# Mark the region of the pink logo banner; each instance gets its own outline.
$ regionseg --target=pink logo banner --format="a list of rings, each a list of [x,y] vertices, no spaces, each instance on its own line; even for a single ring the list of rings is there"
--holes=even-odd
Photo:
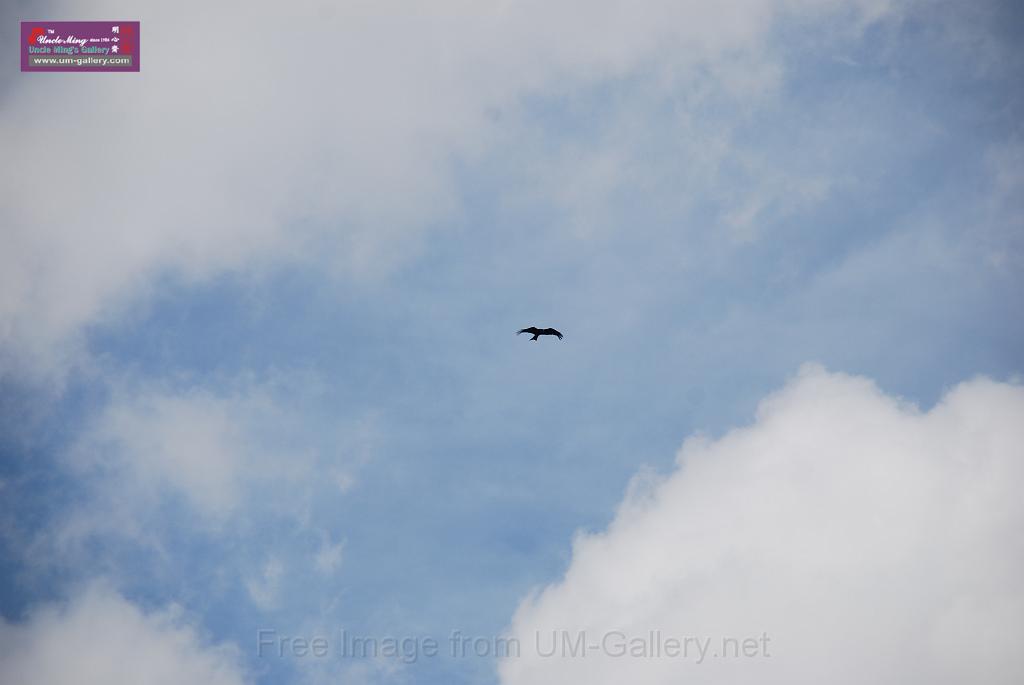
[[[140,72],[140,21],[89,21],[69,22],[29,21],[21,23],[21,72]]]

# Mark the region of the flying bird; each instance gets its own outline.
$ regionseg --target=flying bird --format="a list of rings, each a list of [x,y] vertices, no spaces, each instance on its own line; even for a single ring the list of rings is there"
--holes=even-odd
[[[562,340],[563,336],[560,332],[553,328],[547,328],[541,329],[534,327],[528,327],[530,328],[525,328],[517,332],[517,335],[524,333],[528,333],[534,336],[529,340],[534,341],[538,340],[539,336],[546,335],[553,335]]]

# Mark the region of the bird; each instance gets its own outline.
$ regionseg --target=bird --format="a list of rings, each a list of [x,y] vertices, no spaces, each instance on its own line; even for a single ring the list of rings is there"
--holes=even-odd
[[[518,331],[517,335],[524,333],[528,333],[532,335],[531,341],[537,341],[540,335],[552,335],[561,340],[563,337],[562,333],[553,328],[547,328],[541,329],[534,327],[529,327]]]

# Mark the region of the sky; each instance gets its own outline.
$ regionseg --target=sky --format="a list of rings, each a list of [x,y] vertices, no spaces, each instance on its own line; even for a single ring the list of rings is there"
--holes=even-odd
[[[728,2],[461,2],[131,3],[17,0],[0,9],[9,38],[20,20],[140,20],[140,73],[20,73],[11,59],[0,70],[0,602],[0,683],[439,684],[758,682],[1017,683],[1024,677],[1024,502],[1024,126],[1024,13],[1015,3],[903,0],[735,0]],[[354,655],[344,650],[350,639],[399,643],[397,653]],[[558,327],[564,340],[514,335],[530,325]],[[296,641],[319,638],[327,654],[302,653]],[[689,647],[685,654],[665,655],[666,639]],[[754,649],[729,655],[729,638]],[[580,634],[594,648],[572,653]]]

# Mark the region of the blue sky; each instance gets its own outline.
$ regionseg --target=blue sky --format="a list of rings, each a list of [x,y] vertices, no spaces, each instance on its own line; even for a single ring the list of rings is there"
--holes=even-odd
[[[675,474],[677,450],[690,435],[720,436],[756,421],[757,406],[808,362],[873,381],[882,392],[928,410],[958,384],[980,376],[1019,392],[1024,211],[1021,14],[1011,3],[793,3],[749,2],[737,11],[631,6],[629,20],[583,19],[577,3],[496,13],[451,4],[411,21],[398,9],[261,8],[242,24],[253,31],[293,19],[315,52],[339,29],[343,52],[364,60],[297,73],[298,57],[256,69],[234,57],[249,44],[212,32],[223,67],[206,72],[188,60],[175,66],[172,38],[195,9],[140,9],[147,63],[139,75],[4,75],[0,139],[13,152],[0,202],[4,244],[0,335],[1,639],[49,644],[40,607],[61,606],[68,625],[83,611],[131,607],[159,644],[177,629],[192,637],[177,662],[201,669],[228,648],[222,682],[500,682],[492,659],[422,659],[413,664],[256,657],[254,632],[261,627],[292,635],[434,636],[503,634],[529,592],[560,581],[574,564],[574,540],[621,520],[623,497],[636,473]],[[64,199],[17,179],[47,172],[46,158],[74,151],[113,165],[103,182],[86,178]],[[116,3],[97,9],[59,3],[20,13],[62,19],[125,14]],[[71,122],[55,132],[37,107],[56,96],[79,101]],[[566,338],[530,343],[513,332],[528,325],[557,326]],[[168,624],[153,620],[173,604],[183,613]],[[1019,675],[1008,656],[998,678]]]

